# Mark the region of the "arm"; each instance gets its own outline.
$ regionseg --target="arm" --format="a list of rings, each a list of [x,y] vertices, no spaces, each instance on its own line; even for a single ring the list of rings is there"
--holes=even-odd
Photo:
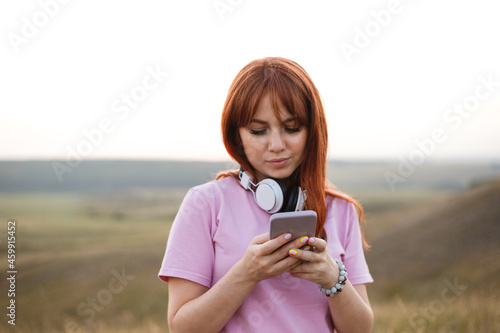
[[[353,286],[348,279],[342,291],[338,294],[328,298],[329,305],[333,323],[337,332],[370,332],[373,322],[373,313],[369,302],[365,284]],[[330,254],[326,246],[326,241],[319,238],[310,238],[308,243],[314,246],[314,251],[309,251],[297,250],[290,253],[296,258],[309,261],[300,265],[289,271],[293,276],[312,281],[329,289],[337,283],[339,274],[339,269],[337,264]]]
[[[338,332],[371,332],[373,321],[373,313],[368,298],[366,290],[366,285],[360,285],[352,286],[348,280],[341,293],[328,299],[333,322],[335,327]]]
[[[301,248],[300,238],[285,245],[289,240],[288,236],[282,235],[270,241],[268,234],[262,234],[254,238],[241,259],[215,284],[210,288],[201,285],[187,280],[169,277],[169,293],[168,320],[170,332],[219,332],[230,319],[259,281],[277,276],[300,264],[300,260],[287,255],[290,248]]]
[[[255,285],[252,281],[245,279],[240,273],[238,269],[232,269],[220,280],[211,288],[206,287],[191,281],[177,278],[170,278],[168,287],[169,293],[168,320],[170,332],[217,332],[221,330],[251,291]]]

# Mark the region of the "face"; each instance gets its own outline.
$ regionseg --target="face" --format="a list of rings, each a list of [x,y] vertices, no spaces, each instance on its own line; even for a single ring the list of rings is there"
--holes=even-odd
[[[279,110],[279,120],[275,115],[269,98],[266,94],[262,99],[251,122],[245,127],[240,127],[239,132],[245,154],[248,160],[255,170],[257,178],[253,182],[258,182],[265,178],[269,178],[284,179],[290,176],[303,161],[304,153],[307,137],[307,128],[303,124],[299,124],[292,115],[281,104]]]

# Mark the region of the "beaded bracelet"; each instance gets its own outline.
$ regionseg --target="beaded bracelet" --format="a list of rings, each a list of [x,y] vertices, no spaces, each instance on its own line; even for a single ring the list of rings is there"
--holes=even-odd
[[[321,291],[325,296],[330,297],[336,295],[341,292],[343,287],[345,284],[347,280],[347,272],[346,272],[344,264],[339,260],[335,258],[334,260],[335,260],[338,266],[340,271],[339,280],[332,288],[325,288],[319,284],[318,285],[318,286]]]

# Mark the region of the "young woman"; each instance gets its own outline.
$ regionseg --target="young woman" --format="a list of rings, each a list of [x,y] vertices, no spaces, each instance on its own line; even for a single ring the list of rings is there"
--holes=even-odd
[[[373,320],[365,284],[373,282],[364,257],[363,246],[367,247],[362,232],[364,218],[362,209],[355,201],[335,191],[326,179],[327,149],[327,125],[319,93],[306,71],[295,62],[282,58],[265,58],[253,61],[242,69],[231,85],[222,113],[222,131],[224,144],[230,156],[241,166],[240,170],[222,172],[216,180],[191,189],[187,194],[173,223],[159,277],[169,284],[168,321],[171,332],[333,332],[370,332]],[[292,239],[290,234],[284,234],[269,240],[269,226],[270,212],[301,209],[299,197],[305,197],[305,209],[314,210],[318,218],[316,237]],[[284,203],[275,207],[263,207],[254,195],[256,188],[271,179],[278,180],[283,188]]]

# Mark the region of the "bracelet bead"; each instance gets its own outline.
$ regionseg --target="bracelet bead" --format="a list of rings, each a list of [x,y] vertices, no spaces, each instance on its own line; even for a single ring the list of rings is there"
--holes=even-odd
[[[335,258],[334,258],[339,268],[340,272],[339,277],[339,281],[331,288],[325,288],[319,284],[318,285],[318,286],[320,290],[325,296],[329,297],[334,296],[341,292],[343,287],[345,284],[347,280],[347,272],[346,272],[344,264],[339,260]]]

